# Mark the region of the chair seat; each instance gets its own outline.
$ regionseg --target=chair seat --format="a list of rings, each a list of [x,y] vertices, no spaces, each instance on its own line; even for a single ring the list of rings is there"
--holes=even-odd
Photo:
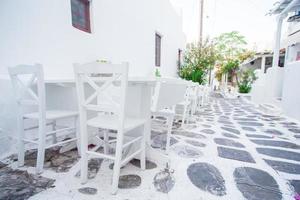
[[[162,110],[157,111],[151,113],[154,115],[158,115],[165,116],[175,115],[175,111],[170,109],[164,109]]]
[[[179,103],[176,105],[184,106],[188,106],[190,103],[186,101],[183,101]]]
[[[106,115],[102,114],[104,115],[100,115],[87,121],[87,125],[93,127],[107,129],[113,130],[117,130],[118,128],[118,117],[114,115]],[[147,121],[144,119],[134,118],[126,117],[124,120],[124,128],[125,132],[126,132],[133,129],[138,127],[144,124]]]
[[[46,120],[62,119],[63,118],[74,117],[78,115],[78,112],[74,111],[60,110],[48,110],[50,111],[46,111]],[[38,112],[34,112],[34,113],[23,114],[25,115],[22,117],[29,119],[37,119],[39,118],[39,114]]]

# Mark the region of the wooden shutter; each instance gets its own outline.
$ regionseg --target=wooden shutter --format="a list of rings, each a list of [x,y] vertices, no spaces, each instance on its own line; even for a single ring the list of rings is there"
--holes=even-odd
[[[90,18],[90,4],[89,0],[71,0],[71,7],[72,19],[72,23],[73,27],[86,32],[91,33]]]
[[[155,66],[159,66],[157,67],[161,66],[161,37],[160,35],[156,33],[155,36]]]

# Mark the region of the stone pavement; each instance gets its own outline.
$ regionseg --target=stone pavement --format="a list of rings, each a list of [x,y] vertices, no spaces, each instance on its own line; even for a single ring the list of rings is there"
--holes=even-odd
[[[81,185],[78,178],[80,174],[76,150],[60,153],[59,149],[52,149],[47,151],[45,172],[41,175],[45,178],[37,178],[29,173],[34,172],[34,159],[37,154],[33,151],[27,151],[26,162],[27,166],[22,169],[29,175],[19,175],[21,170],[13,170],[15,156],[11,156],[3,161],[10,165],[0,168],[0,200],[3,192],[10,195],[8,199],[19,199],[20,191],[24,193],[24,199],[81,199],[178,199],[213,200],[217,199],[236,200],[242,199],[255,200],[267,200],[294,199],[295,194],[300,193],[300,135],[300,124],[284,116],[274,116],[262,114],[254,105],[241,99],[225,99],[218,95],[213,95],[210,99],[209,104],[199,109],[184,129],[180,128],[175,122],[172,138],[168,165],[154,161],[147,161],[147,169],[143,171],[139,169],[139,160],[133,160],[121,170],[121,174],[118,195],[110,196],[110,184],[112,172],[110,160],[92,159],[89,164],[89,182],[85,185]],[[164,153],[166,137],[164,133],[153,132],[151,146],[163,154]],[[20,182],[28,182],[28,178],[33,179],[30,189],[22,188]],[[152,125],[158,127],[164,125],[158,121]],[[6,174],[14,172],[14,178]],[[16,185],[10,184],[15,181]]]

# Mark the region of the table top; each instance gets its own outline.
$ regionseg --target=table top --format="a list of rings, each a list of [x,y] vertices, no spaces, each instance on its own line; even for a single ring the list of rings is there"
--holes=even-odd
[[[129,77],[128,80],[129,83],[134,84],[155,84],[156,82],[156,78],[154,77]],[[71,78],[50,78],[46,77],[44,81],[47,84],[73,84],[75,83],[75,79],[70,77]]]

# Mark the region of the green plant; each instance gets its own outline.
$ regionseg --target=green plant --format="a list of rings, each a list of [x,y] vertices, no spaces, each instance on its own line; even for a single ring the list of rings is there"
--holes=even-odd
[[[247,59],[254,56],[254,52],[246,49],[247,41],[246,43],[245,37],[238,32],[236,31],[231,31],[233,32],[224,33],[219,36],[215,39],[216,41],[216,46],[217,50],[219,53],[219,67],[217,72],[216,75],[219,80],[223,73],[224,74],[228,74],[228,81],[233,80],[234,77],[237,77],[237,72],[239,69],[240,64],[246,60]]]
[[[224,33],[217,37],[216,38],[216,47],[218,50],[219,51],[221,60],[233,60],[237,59],[240,54],[244,51],[247,44],[245,37],[238,32],[236,31],[231,31],[233,32]]]
[[[216,50],[214,42],[209,40],[210,39],[206,39],[203,43],[199,43],[195,44],[193,43],[188,45],[185,54],[183,65],[179,68],[179,72],[178,73],[181,78],[188,80],[192,80],[193,82],[197,82],[200,84],[204,84],[206,81],[207,75],[209,71],[209,70],[213,68],[218,58],[218,54]]]
[[[156,68],[155,73],[156,78],[157,77],[161,77],[161,75],[159,69]]]
[[[253,69],[247,69],[242,71],[241,71],[238,73],[237,80],[239,91],[241,93],[249,93],[251,91],[252,87],[252,85],[257,78],[255,74]]]

